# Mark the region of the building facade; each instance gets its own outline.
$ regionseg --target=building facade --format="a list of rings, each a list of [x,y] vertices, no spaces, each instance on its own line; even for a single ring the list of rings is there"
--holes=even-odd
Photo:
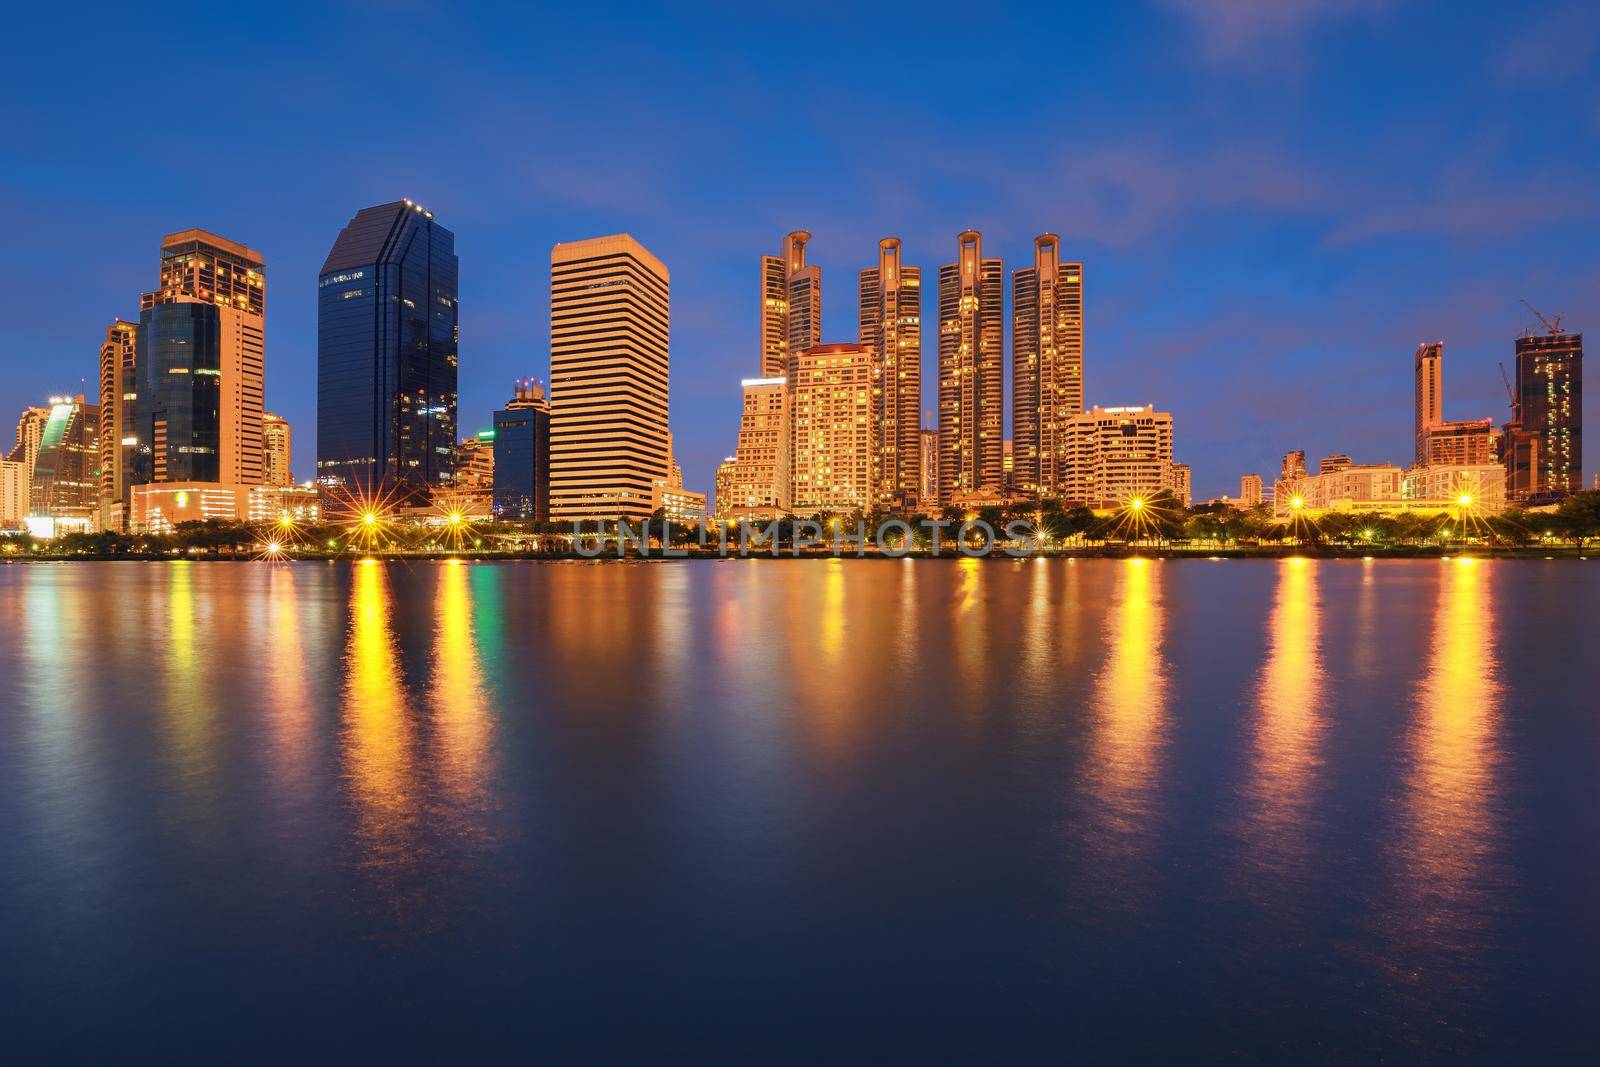
[[[1479,420],[1441,421],[1427,433],[1422,466],[1453,466],[1490,464],[1498,462],[1499,434],[1492,419],[1486,418]]]
[[[493,449],[493,511],[497,518],[515,521],[550,521],[550,479],[551,409],[541,385],[529,379],[517,382],[512,399],[501,410],[494,412]]]
[[[1443,341],[1421,343],[1416,350],[1414,358],[1414,421],[1415,447],[1414,464],[1419,466],[1428,464],[1430,433],[1443,423],[1443,388],[1442,377]]]
[[[135,485],[130,492],[129,531],[136,533],[170,533],[179,523],[197,521],[270,523],[287,516],[297,522],[314,523],[320,521],[319,495],[316,489],[297,486],[231,485],[208,482],[169,482]]]
[[[404,200],[360,210],[338,235],[321,269],[318,294],[317,481],[328,489],[362,495],[389,494],[416,504],[455,484],[459,310],[458,267],[453,234],[420,205]]]
[[[821,334],[821,281],[819,268],[806,263],[805,249],[811,235],[806,231],[793,231],[784,238],[782,255],[761,257],[761,377],[787,377],[794,353],[819,343]]]
[[[6,458],[13,462],[22,463],[31,474],[43,435],[45,426],[52,412],[50,407],[31,406],[24,409],[18,420],[15,445]]]
[[[1031,497],[1052,498],[1063,496],[1069,478],[1064,430],[1067,421],[1083,411],[1083,264],[1060,261],[1059,237],[1045,233],[1034,240],[1034,265],[1013,272],[1013,389],[1012,399],[1013,481],[1016,490]]]
[[[135,360],[134,481],[138,483],[172,481],[259,485],[264,477],[263,427],[265,331],[265,267],[259,252],[204,230],[192,229],[165,236],[161,250],[160,288],[143,294]]]
[[[939,476],[939,439],[938,430],[931,428],[921,428],[920,433],[921,466],[920,470],[918,507],[920,511],[931,514],[939,510],[938,496]]]
[[[857,343],[813,346],[796,354],[792,412],[795,446],[793,458],[793,508],[798,515],[810,515],[824,511],[869,511],[877,499],[872,478],[876,445],[872,398],[874,355],[872,348]]]
[[[939,500],[945,505],[957,494],[1001,492],[1003,481],[1002,453],[1004,384],[1002,261],[982,258],[981,233],[969,230],[958,235],[958,260],[939,269]]]
[[[11,529],[20,527],[30,511],[31,469],[19,461],[0,460],[0,527]]]
[[[664,264],[628,234],[557,244],[552,251],[551,354],[551,516],[558,521],[649,517],[654,480],[665,477],[669,471],[668,414],[670,275]]]
[[[294,484],[292,469],[292,430],[287,420],[271,412],[263,412],[263,485],[285,486]]]
[[[117,319],[108,328],[100,352],[99,364],[100,526],[103,530],[118,531],[124,530],[132,476],[137,464],[137,438],[134,431],[137,420],[137,384],[136,365],[138,324]]]
[[[1568,333],[1557,326],[1545,334],[1525,336],[1516,340],[1516,375],[1514,389],[1514,418],[1506,430],[1505,462],[1511,499],[1520,502],[1541,502],[1582,490],[1582,334]]]
[[[877,266],[859,272],[859,343],[872,348],[875,360],[874,411],[877,447],[873,480],[880,494],[879,505],[889,510],[906,511],[916,508],[921,496],[921,268],[904,266],[901,261],[901,242],[897,237],[880,240]]]
[[[1261,476],[1253,474],[1249,474],[1241,476],[1239,501],[1241,507],[1252,508],[1261,504],[1263,500],[1263,484]]]
[[[1148,407],[1095,407],[1067,421],[1069,471],[1071,476],[1062,495],[1064,500],[1094,508],[1116,508],[1131,498],[1152,495],[1164,489],[1174,490],[1179,475],[1173,471],[1173,422],[1171,414]]]
[[[70,521],[85,529],[93,528],[98,522],[100,494],[99,408],[79,396],[53,398],[30,473],[29,515]]]
[[[790,447],[792,436],[790,412],[791,397],[786,377],[747,379],[742,382],[742,406],[737,448],[729,463],[725,483],[719,482],[716,489],[716,512],[722,516],[770,519],[786,513],[792,508]]]

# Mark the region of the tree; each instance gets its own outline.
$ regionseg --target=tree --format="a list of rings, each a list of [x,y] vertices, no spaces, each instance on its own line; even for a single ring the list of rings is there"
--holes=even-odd
[[[1588,490],[1571,495],[1561,502],[1555,513],[1563,531],[1573,539],[1581,552],[1587,540],[1600,538],[1600,491]]]

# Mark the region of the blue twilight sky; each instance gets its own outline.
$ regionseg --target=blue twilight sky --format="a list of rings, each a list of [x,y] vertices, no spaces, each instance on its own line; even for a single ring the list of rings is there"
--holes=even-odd
[[[1086,266],[1086,381],[1091,404],[1153,403],[1176,414],[1178,458],[1194,464],[1197,497],[1235,491],[1240,472],[1272,473],[1286,448],[1402,462],[1410,456],[1410,355],[1419,339],[1445,339],[1447,418],[1507,415],[1496,366],[1530,316],[1519,297],[1600,336],[1600,3],[1479,4],[1389,0],[1170,0],[1019,7],[981,5],[451,5],[420,2],[125,6],[29,3],[10,12],[0,66],[5,246],[0,271],[10,310],[0,318],[0,434],[23,405],[94,379],[97,346],[112,316],[137,317],[139,293],[154,283],[161,235],[195,225],[261,250],[268,267],[268,405],[294,424],[296,475],[310,476],[315,455],[315,276],[335,235],[357,208],[409,195],[455,232],[461,262],[460,429],[484,428],[518,375],[548,376],[548,253],[553,242],[628,230],[672,269],[672,420],[689,484],[709,491],[713,466],[734,447],[740,378],[757,372],[756,261],[793,228],[809,228],[823,276],[824,340],[854,339],[856,270],[871,264],[879,236],[900,235],[908,263],[931,269],[951,258],[958,230],[982,229],[987,253],[1024,266],[1035,233],[1053,230]],[[925,404],[931,410],[936,365],[932,301],[925,302]]]

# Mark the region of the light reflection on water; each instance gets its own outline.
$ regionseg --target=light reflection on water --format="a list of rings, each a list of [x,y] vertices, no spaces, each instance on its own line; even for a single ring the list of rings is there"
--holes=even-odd
[[[1267,628],[1268,651],[1251,732],[1252,769],[1245,786],[1248,816],[1249,862],[1269,879],[1296,879],[1293,892],[1306,892],[1304,862],[1309,849],[1307,820],[1313,807],[1320,763],[1324,670],[1321,645],[1318,582],[1322,562],[1293,557],[1280,562],[1274,601]]]
[[[1488,929],[1495,919],[1497,898],[1516,891],[1513,875],[1503,868],[1501,835],[1503,743],[1496,621],[1489,567],[1469,558],[1439,565],[1436,606],[1432,617],[1429,654],[1416,697],[1414,717],[1406,738],[1405,761],[1391,859],[1395,889],[1394,909],[1386,915],[1385,931],[1396,943],[1391,965],[1409,977],[1426,970],[1439,980],[1460,981],[1471,972],[1460,969],[1463,958],[1482,948]]]
[[[1100,1057],[1248,1050],[1263,1033],[1282,1052],[1314,1030],[1322,1054],[1508,1053],[1519,1031],[1508,1006],[1544,1003],[1555,984],[1580,984],[1587,913],[1559,911],[1584,894],[1550,895],[1537,922],[1518,896],[1593,868],[1593,806],[1542,804],[1540,796],[1592,797],[1600,744],[1593,718],[1570,694],[1595,691],[1597,666],[1562,649],[1595,624],[1596,578],[1513,563],[845,561],[620,565],[531,564],[79,565],[0,568],[0,611],[21,621],[0,653],[0,945],[22,983],[19,1017],[120,1012],[127,1033],[158,1026],[169,1006],[274,1040],[269,1014],[353,1015],[387,1052],[444,1017],[476,1034],[540,1027],[636,1060],[658,1051],[592,1024],[596,991],[662,1035],[804,1033],[796,1004],[842,1014],[877,1058],[1040,1059],[1067,1046]],[[228,982],[197,966],[201,943],[252,963]],[[112,635],[73,668],[61,655],[87,632]],[[704,1011],[732,991],[758,990],[732,1015]],[[449,1009],[417,1006],[450,973]],[[877,1013],[905,1011],[917,1027],[870,1026]],[[828,1058],[829,1048],[800,1041],[798,1057]],[[1015,1058],[994,1034],[1029,1043]]]

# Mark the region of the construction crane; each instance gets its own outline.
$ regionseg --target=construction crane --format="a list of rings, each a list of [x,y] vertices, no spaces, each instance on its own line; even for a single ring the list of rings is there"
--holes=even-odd
[[[1562,335],[1565,331],[1561,325],[1562,315],[1558,313],[1554,317],[1553,321],[1547,318],[1525,299],[1519,301],[1532,312],[1547,329],[1551,335]]]
[[[1500,361],[1498,366],[1512,412],[1512,421],[1520,424],[1520,406],[1514,389],[1505,368],[1504,362]]]

